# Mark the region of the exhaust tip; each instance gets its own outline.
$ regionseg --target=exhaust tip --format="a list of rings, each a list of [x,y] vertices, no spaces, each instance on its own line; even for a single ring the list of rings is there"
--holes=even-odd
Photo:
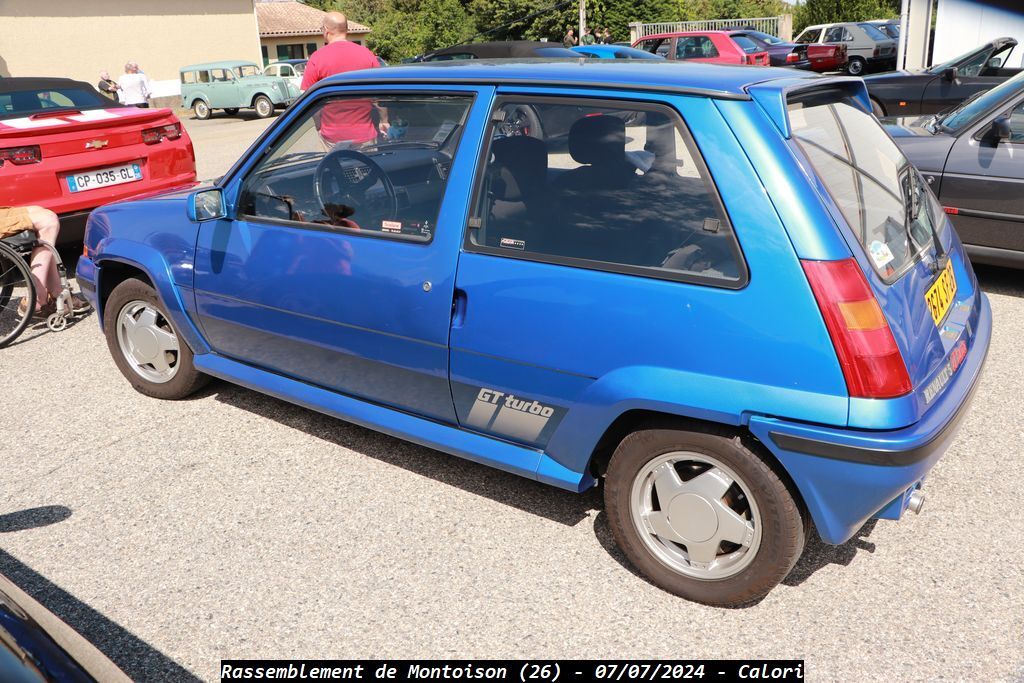
[[[907,504],[907,509],[917,514],[921,513],[925,500],[925,494],[919,489],[915,489],[910,495]]]

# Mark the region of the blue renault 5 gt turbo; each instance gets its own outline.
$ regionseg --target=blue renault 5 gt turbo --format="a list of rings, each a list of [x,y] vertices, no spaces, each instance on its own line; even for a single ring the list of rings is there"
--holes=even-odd
[[[96,308],[115,363],[138,392],[168,400],[188,396],[211,375],[442,451],[570,490],[583,491],[603,479],[606,512],[618,544],[639,570],[665,590],[710,605],[738,605],[760,599],[791,571],[813,526],[826,543],[844,543],[871,517],[894,519],[921,507],[921,482],[950,444],[967,410],[990,342],[991,312],[962,246],[931,191],[873,116],[863,81],[767,69],[595,60],[588,63],[453,63],[353,72],[321,82],[289,109],[217,183],[107,206],[92,213],[77,277]]]

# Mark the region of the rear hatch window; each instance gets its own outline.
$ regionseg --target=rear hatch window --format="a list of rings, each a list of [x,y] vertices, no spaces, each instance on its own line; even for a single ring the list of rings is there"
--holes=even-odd
[[[907,272],[926,248],[934,244],[945,221],[941,207],[926,188],[920,175],[874,118],[858,106],[850,96],[832,91],[821,91],[789,102],[788,107],[793,139],[804,153],[863,248],[877,274],[887,283],[891,283]]]

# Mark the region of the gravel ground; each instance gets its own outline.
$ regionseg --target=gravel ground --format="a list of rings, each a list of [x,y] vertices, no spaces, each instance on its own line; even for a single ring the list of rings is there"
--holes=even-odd
[[[994,306],[995,332],[982,384],[961,435],[930,477],[923,515],[868,525],[849,543],[833,548],[813,539],[793,574],[761,603],[742,610],[712,609],[673,598],[638,577],[614,547],[599,492],[578,496],[456,459],[217,381],[191,401],[159,402],[134,393],[116,370],[93,316],[56,335],[34,328],[0,355],[6,437],[0,440],[0,486],[6,495],[0,515],[0,570],[86,636],[136,680],[214,680],[220,658],[319,657],[621,657],[804,658],[810,680],[1024,680],[1024,574],[1018,548],[1024,539],[1024,515],[1013,504],[1024,484],[1024,427],[1019,408],[1024,386],[1019,353],[1024,331],[1024,285],[1018,272],[984,268],[978,272]],[[198,148],[202,178],[222,173],[267,123],[218,117],[205,123],[185,120]]]

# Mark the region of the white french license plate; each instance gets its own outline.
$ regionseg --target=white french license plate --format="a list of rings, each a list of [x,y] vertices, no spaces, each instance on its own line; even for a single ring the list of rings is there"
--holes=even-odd
[[[68,175],[66,179],[69,191],[73,193],[141,180],[143,177],[140,165],[136,163],[132,163],[119,166],[106,168],[87,172]]]

